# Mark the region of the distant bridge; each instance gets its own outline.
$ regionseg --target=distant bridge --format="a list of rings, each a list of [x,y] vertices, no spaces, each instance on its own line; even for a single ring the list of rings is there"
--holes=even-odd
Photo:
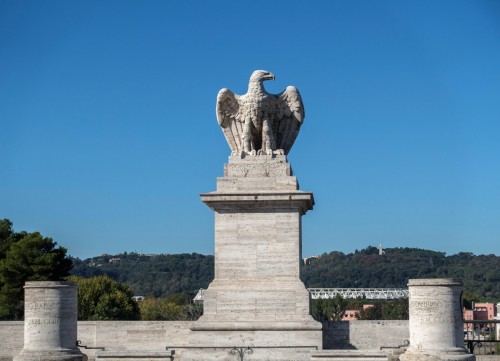
[[[370,299],[383,300],[406,299],[409,297],[409,293],[408,289],[386,288],[308,288],[312,299],[332,299],[339,295],[346,300],[347,298],[354,299]],[[203,302],[204,298],[204,289],[200,289],[193,300],[195,302]]]
[[[371,299],[382,300],[405,299],[409,297],[409,293],[408,289],[386,288],[308,288],[312,299],[330,299],[334,298],[338,295],[345,299],[349,298],[352,299]]]

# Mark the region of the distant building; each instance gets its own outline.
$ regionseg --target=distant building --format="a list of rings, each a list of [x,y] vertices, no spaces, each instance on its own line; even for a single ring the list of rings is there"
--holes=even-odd
[[[360,310],[356,309],[354,310],[347,310],[345,311],[343,316],[341,319],[341,321],[351,321],[358,320]],[[363,305],[363,310],[374,307],[374,305],[370,304],[367,304]]]
[[[306,265],[310,264],[311,260],[314,259],[318,259],[321,257],[319,256],[313,256],[309,257],[303,258],[304,265]]]
[[[478,321],[491,321],[496,319],[500,319],[500,314],[499,316],[500,308],[500,302],[496,305],[493,303],[473,303],[472,309],[463,309],[463,317],[464,321],[475,320]],[[469,330],[473,329],[473,324],[466,322],[464,322],[464,330]]]
[[[467,320],[474,320],[474,314],[473,310],[465,309],[464,308],[463,317],[464,321]]]
[[[492,303],[474,303],[473,306],[473,314],[474,320],[494,320],[494,319],[496,315],[496,305]]]
[[[109,263],[117,263],[122,261],[122,259],[120,258],[111,258],[109,261]]]
[[[357,320],[359,315],[359,310],[345,310],[344,314],[341,319],[341,321],[350,321]]]
[[[500,303],[497,303],[497,315],[495,316],[495,320],[499,320],[500,322]],[[497,327],[496,332],[496,339],[499,340],[500,340],[500,327]]]
[[[143,296],[133,296],[132,299],[137,302],[141,302],[143,301],[145,297]]]

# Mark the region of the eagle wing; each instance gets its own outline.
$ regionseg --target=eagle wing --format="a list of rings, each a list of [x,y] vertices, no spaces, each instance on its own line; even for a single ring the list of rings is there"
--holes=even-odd
[[[243,122],[244,124],[242,100],[243,96],[239,96],[228,89],[224,88],[219,91],[217,98],[216,111],[218,122],[222,129],[225,137],[231,149],[232,153],[234,153],[243,149],[242,139],[243,133]]]
[[[282,93],[275,95],[275,113],[272,127],[277,149],[283,149],[285,154],[288,154],[296,139],[305,116],[304,106],[299,91],[293,86],[288,86]]]

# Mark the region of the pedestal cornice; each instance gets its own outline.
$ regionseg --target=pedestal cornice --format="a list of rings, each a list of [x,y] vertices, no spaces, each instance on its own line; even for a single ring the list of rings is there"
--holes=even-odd
[[[280,192],[228,193],[214,192],[201,194],[201,200],[209,207],[215,211],[231,210],[245,208],[247,211],[256,210],[260,211],[280,209],[288,209],[299,210],[302,216],[308,211],[313,209],[314,201],[313,193],[308,192],[297,191],[293,192]]]

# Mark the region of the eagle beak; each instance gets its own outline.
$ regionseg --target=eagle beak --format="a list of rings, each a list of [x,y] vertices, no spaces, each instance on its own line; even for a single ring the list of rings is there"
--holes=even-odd
[[[273,80],[274,82],[275,78],[275,77],[273,73],[268,73],[265,78],[268,80]]]

